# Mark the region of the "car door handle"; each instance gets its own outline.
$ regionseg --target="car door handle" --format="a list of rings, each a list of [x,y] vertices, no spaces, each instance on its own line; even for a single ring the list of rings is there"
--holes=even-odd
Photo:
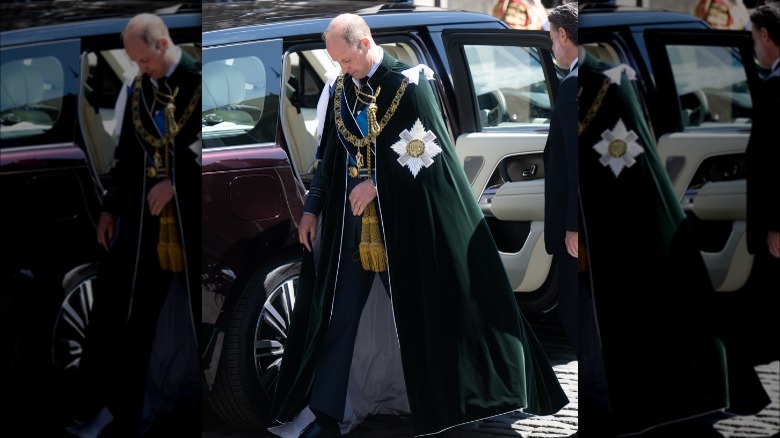
[[[532,164],[530,169],[526,169],[522,171],[522,176],[524,177],[528,177],[533,176],[536,174],[538,167],[536,164]]]

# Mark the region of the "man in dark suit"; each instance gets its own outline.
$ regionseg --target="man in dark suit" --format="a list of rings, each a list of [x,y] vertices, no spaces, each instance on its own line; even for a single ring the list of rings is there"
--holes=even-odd
[[[566,332],[574,348],[578,351],[577,332],[577,292],[578,222],[577,204],[578,176],[577,109],[577,65],[578,57],[577,38],[578,10],[574,4],[566,4],[553,9],[549,15],[550,25],[550,35],[553,41],[553,51],[559,66],[571,69],[560,85],[555,103],[548,137],[544,152],[545,178],[545,217],[544,232],[546,251],[555,257],[559,286],[559,304],[560,316]]]
[[[554,55],[559,66],[571,70],[561,83],[556,98],[547,142],[544,152],[545,178],[545,243],[547,252],[553,255],[558,283],[558,295],[559,317],[565,332],[575,351],[579,367],[580,409],[590,412],[590,417],[599,423],[604,423],[603,417],[610,411],[593,308],[591,295],[586,282],[579,279],[586,273],[578,274],[579,236],[579,166],[577,113],[578,109],[578,9],[576,3],[567,3],[554,8],[548,15]],[[586,424],[587,418],[583,417],[581,425]],[[599,419],[595,420],[595,413],[599,414]]]
[[[775,125],[780,116],[780,3],[770,3],[756,8],[750,15],[755,54],[760,66],[769,72],[756,97],[751,134],[746,151],[747,215],[747,243],[749,252],[755,256],[751,280],[749,303],[755,306],[756,315],[752,311],[746,318],[746,328],[750,327],[746,339],[761,345],[778,345],[776,338],[770,339],[765,338],[772,330],[765,330],[755,324],[767,323],[775,318],[769,313],[777,308],[778,296],[775,292],[780,284],[780,214],[775,203],[780,193],[780,184],[777,177],[777,167],[780,162],[780,149]],[[758,363],[777,359],[780,355],[776,346],[769,357],[758,358]]]

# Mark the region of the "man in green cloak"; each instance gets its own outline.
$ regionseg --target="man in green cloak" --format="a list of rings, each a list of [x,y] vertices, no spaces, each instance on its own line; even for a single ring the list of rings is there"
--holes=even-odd
[[[115,159],[103,198],[102,212],[96,227],[98,243],[107,251],[95,283],[95,298],[79,372],[79,419],[86,421],[68,430],[75,436],[94,436],[105,426],[104,434],[117,433],[121,436],[137,436],[160,427],[171,419],[188,418],[199,413],[201,402],[196,321],[200,321],[200,303],[194,291],[200,280],[200,225],[197,221],[201,204],[200,181],[201,170],[195,149],[201,128],[199,117],[190,117],[201,102],[201,63],[173,43],[165,22],[157,15],[142,13],[132,17],[121,35],[126,55],[138,65],[138,74],[127,82],[118,97]],[[191,426],[187,421],[171,421],[178,432],[185,435]]]
[[[594,306],[614,423],[610,426],[614,435],[632,435],[660,427],[682,427],[696,419],[707,428],[712,414],[746,402],[763,407],[769,402],[754,369],[744,366],[724,341],[716,320],[715,294],[694,235],[655,149],[655,144],[631,82],[637,75],[629,65],[609,65],[581,51],[582,62],[579,72],[579,123],[581,227],[585,238],[580,252]],[[611,436],[600,433],[590,435],[584,424],[590,419],[586,416],[580,419],[581,436]]]
[[[411,412],[416,435],[433,434],[455,426],[520,409],[529,413],[547,415],[559,411],[568,401],[541,346],[517,307],[496,247],[453,148],[429,82],[434,73],[426,66],[411,67],[398,61],[375,44],[365,21],[357,15],[343,14],[335,18],[323,35],[329,55],[340,65],[342,74],[324,91],[329,94],[317,170],[299,226],[300,241],[306,248],[300,283],[272,407],[272,418],[281,425],[269,429],[281,436],[335,437],[347,432],[367,414]],[[386,307],[388,314],[369,309],[367,302]],[[377,276],[376,287],[385,291],[369,294]],[[316,234],[318,220],[322,231]]]

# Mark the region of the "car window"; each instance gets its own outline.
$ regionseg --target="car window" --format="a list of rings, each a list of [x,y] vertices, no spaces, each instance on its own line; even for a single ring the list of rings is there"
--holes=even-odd
[[[203,58],[202,128],[203,144],[205,148],[274,142],[279,105],[281,72],[279,66],[279,60],[281,56],[281,41],[275,40],[258,43],[216,48],[204,51]]]
[[[14,116],[19,119],[17,123],[8,123],[19,129],[22,125],[34,126],[43,130],[50,129],[59,116],[62,106],[64,77],[62,65],[54,56],[28,58],[7,62],[1,65],[3,82],[0,103],[0,109],[4,114],[3,122],[14,122]]]
[[[76,99],[78,83],[79,44],[78,39],[47,44],[29,45],[2,49],[0,59],[0,142],[3,148],[72,142],[73,138]]]
[[[484,45],[465,45],[463,47],[473,85],[476,93],[482,130],[487,131],[508,129],[530,125],[548,125],[551,112],[550,96],[541,62],[535,47]]]
[[[668,45],[666,49],[673,74],[674,82],[679,100],[683,125],[686,131],[702,127],[724,126],[731,124],[745,125],[750,123],[750,114],[752,110],[752,102],[745,70],[736,49],[728,47],[695,45]]]

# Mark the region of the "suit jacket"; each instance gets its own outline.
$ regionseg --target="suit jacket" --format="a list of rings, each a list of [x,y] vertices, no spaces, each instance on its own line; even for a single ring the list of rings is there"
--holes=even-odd
[[[748,249],[753,255],[766,250],[767,231],[780,231],[780,211],[777,207],[777,200],[780,195],[780,181],[777,176],[778,166],[780,162],[780,148],[778,140],[779,135],[775,126],[780,117],[780,75],[775,74],[767,79],[762,85],[754,106],[754,115],[750,138],[746,149],[747,201],[747,239]]]
[[[565,236],[567,231],[578,231],[577,191],[579,182],[577,124],[577,108],[578,65],[561,82],[555,102],[547,142],[544,150],[545,184],[545,221],[544,228],[545,246],[548,254],[566,253]]]

